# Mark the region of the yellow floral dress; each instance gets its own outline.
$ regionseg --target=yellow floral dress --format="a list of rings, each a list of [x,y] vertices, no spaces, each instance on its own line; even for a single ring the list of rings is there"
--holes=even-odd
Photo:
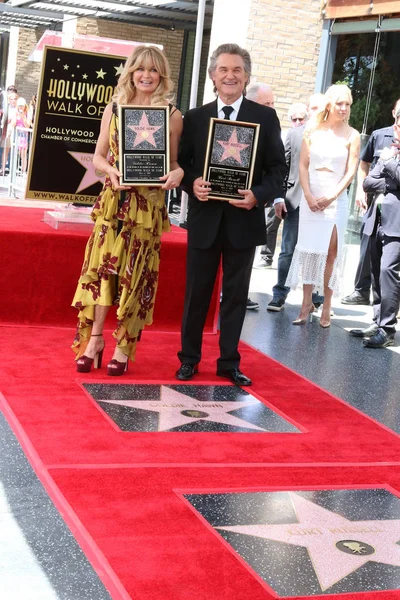
[[[152,320],[159,274],[161,235],[170,228],[165,201],[165,192],[161,188],[141,187],[130,188],[120,200],[120,192],[112,190],[110,178],[106,177],[102,190],[93,208],[91,216],[95,223],[93,231],[87,243],[82,271],[72,305],[79,310],[77,331],[72,347],[78,358],[83,354],[90,338],[96,305],[106,306],[117,305],[117,327],[113,334],[121,351],[134,361],[137,342],[145,325],[151,324]],[[113,111],[110,123],[110,164],[116,167],[118,159],[118,118]]]

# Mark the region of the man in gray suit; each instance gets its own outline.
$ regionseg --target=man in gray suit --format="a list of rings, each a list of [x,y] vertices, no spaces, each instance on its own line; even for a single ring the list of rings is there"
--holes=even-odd
[[[287,179],[285,200],[281,199],[274,200],[275,215],[284,221],[281,251],[278,260],[278,282],[273,288],[273,298],[267,307],[268,311],[278,312],[282,310],[290,289],[285,284],[297,241],[299,222],[299,208],[302,191],[299,178],[299,166],[300,154],[305,126],[293,128],[288,131],[285,143],[285,150],[286,162],[289,170]],[[315,94],[310,97],[308,105],[308,113],[310,117],[317,112],[325,101],[324,94]]]

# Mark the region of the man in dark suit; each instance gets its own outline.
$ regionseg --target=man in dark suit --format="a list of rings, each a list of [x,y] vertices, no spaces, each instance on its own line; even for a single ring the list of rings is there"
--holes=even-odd
[[[368,211],[363,234],[370,237],[372,283],[374,315],[374,323],[365,329],[350,330],[350,334],[356,337],[362,337],[366,338],[363,343],[364,347],[379,348],[393,345],[400,301],[400,162],[400,107],[395,114],[394,134],[391,147],[383,149],[376,165],[365,179],[363,186],[365,192],[374,194],[375,198]]]
[[[177,354],[182,364],[176,375],[179,380],[190,380],[197,371],[200,360],[203,329],[219,265],[222,257],[222,299],[220,311],[220,356],[217,362],[217,375],[228,378],[237,385],[250,385],[252,381],[239,370],[240,357],[238,345],[246,310],[246,304],[255,247],[262,244],[265,238],[265,223],[264,206],[282,194],[282,187],[286,172],[284,149],[281,139],[279,121],[273,109],[248,100],[243,96],[251,74],[251,61],[249,53],[235,44],[223,44],[212,54],[208,71],[218,97],[216,101],[186,112],[179,154],[179,162],[185,172],[182,187],[189,194],[187,270],[186,294],[182,326],[182,350]],[[251,189],[239,190],[242,200],[221,201],[208,199],[211,186],[203,177],[210,119],[212,117],[260,124],[260,132]]]
[[[373,131],[366,145],[361,154],[361,158],[357,176],[357,186],[356,205],[365,211],[367,211],[373,200],[373,195],[364,193],[363,183],[368,174],[376,165],[383,149],[391,146],[394,133],[394,128],[391,126]],[[360,247],[360,255],[356,273],[353,292],[341,300],[342,304],[353,305],[370,305],[371,277],[371,259],[370,236],[365,234],[364,229],[366,220],[365,218],[361,226],[360,235],[361,240]],[[393,118],[400,107],[400,97],[394,105],[392,112]]]
[[[299,220],[299,208],[302,192],[299,176],[299,168],[300,154],[305,125],[289,129],[285,142],[285,152],[286,162],[289,170],[286,185],[285,200],[278,198],[274,201],[275,215],[280,219],[284,219],[281,250],[278,260],[278,282],[273,288],[273,297],[267,307],[268,311],[277,312],[281,311],[284,305],[290,289],[285,284],[291,263],[298,236]],[[315,94],[310,97],[308,105],[308,114],[311,116],[317,112],[325,101],[324,94]],[[313,299],[315,305],[323,299],[315,295]]]

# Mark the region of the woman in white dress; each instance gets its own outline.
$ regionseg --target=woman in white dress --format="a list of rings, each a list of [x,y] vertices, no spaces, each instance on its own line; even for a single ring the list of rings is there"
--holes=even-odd
[[[313,291],[324,293],[324,301],[320,322],[321,327],[330,327],[331,300],[333,293],[339,294],[339,286],[345,230],[348,216],[348,199],[346,189],[354,178],[358,165],[360,146],[360,134],[348,125],[352,100],[350,89],[345,85],[333,85],[326,91],[326,105],[315,116],[307,127],[303,139],[299,169],[300,180],[303,190],[301,201],[298,239],[286,283],[287,287],[296,288],[299,284],[303,284],[303,298],[300,315],[292,324],[301,325],[306,323],[308,315],[314,311],[312,300]]]

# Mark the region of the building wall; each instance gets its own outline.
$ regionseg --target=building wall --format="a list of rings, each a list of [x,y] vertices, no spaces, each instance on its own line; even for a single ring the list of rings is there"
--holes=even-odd
[[[183,30],[172,30],[118,22],[116,21],[100,20],[85,18],[80,18],[77,23],[77,33],[93,36],[97,36],[123,40],[129,40],[137,42],[151,43],[163,45],[165,53],[170,63],[172,79],[175,85],[175,91],[177,90],[181,60],[183,40],[184,34]]]
[[[275,94],[275,106],[283,128],[290,125],[287,116],[288,109],[293,102],[305,102],[314,91],[320,42],[323,22],[320,16],[321,0],[252,0],[248,30],[247,47],[253,59],[253,80],[268,83],[273,87]]]
[[[37,29],[19,28],[18,45],[17,59],[15,79],[15,84],[18,90],[19,95],[25,98],[28,104],[32,96],[37,93],[40,76],[41,62],[28,61],[29,56],[42,36],[45,30],[43,28]]]

